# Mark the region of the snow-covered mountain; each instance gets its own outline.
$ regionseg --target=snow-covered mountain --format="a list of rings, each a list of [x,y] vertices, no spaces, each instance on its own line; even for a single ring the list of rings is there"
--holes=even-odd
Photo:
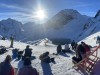
[[[30,22],[23,24],[21,22],[8,18],[10,19],[0,21],[0,35],[8,37],[12,34],[15,35],[17,40],[28,41],[36,40],[44,38],[53,39],[64,39],[73,40],[73,39],[77,41],[79,41],[92,34],[95,33],[100,30],[100,14],[99,10],[94,18],[93,17],[89,17],[84,15],[81,15],[78,11],[71,9],[64,9],[59,12],[53,17],[45,23],[40,25],[38,24],[33,23],[35,22]]]
[[[52,18],[46,23],[45,24],[47,30],[46,33],[47,31],[47,36],[48,38],[65,39],[65,38],[68,39],[79,41],[87,37],[92,34],[97,32],[100,31],[100,10],[98,11],[94,18],[93,17],[89,17],[84,15],[82,15],[78,12],[76,10],[70,9],[66,9],[61,11]]]
[[[80,14],[80,13],[75,10],[71,9],[66,9],[61,11],[48,21],[45,25],[47,28],[46,27],[47,31],[46,30],[48,38],[62,38],[65,39],[63,38],[72,39],[77,39],[77,36],[78,38],[83,30],[84,25],[87,23],[90,17],[85,16]]]
[[[0,35],[5,36],[3,37],[9,38],[11,35],[12,33],[16,39],[16,40],[24,38],[23,37],[22,33],[23,33],[22,23],[12,19],[8,18],[9,19],[0,21]]]
[[[100,31],[100,11],[98,11],[95,17],[90,19],[89,20],[84,26],[85,27],[83,31],[82,30],[82,34],[79,38],[80,41],[81,39],[86,37],[99,31]]]
[[[75,10],[71,9],[66,9],[62,10],[59,12],[53,17],[44,24],[48,27],[52,27],[56,29],[57,28],[59,28],[65,25],[71,21],[78,18],[78,17],[82,17],[83,18],[80,13]]]
[[[15,38],[15,40],[25,41],[36,40],[42,38],[44,36],[42,32],[41,26],[37,24],[33,23],[35,22],[30,22],[23,24],[20,22],[10,18],[8,18],[8,19],[0,21],[0,35],[5,36],[3,37],[9,38],[11,35],[12,33]]]

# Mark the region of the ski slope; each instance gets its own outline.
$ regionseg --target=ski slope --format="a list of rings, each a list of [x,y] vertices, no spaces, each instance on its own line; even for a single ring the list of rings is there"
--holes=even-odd
[[[29,46],[31,47],[30,48],[34,49],[32,51],[32,56],[34,56],[37,58],[33,60],[32,61],[32,66],[36,68],[38,71],[40,75],[88,75],[86,72],[80,69],[76,69],[72,68],[73,65],[72,60],[71,58],[76,54],[73,52],[71,53],[61,54],[57,56],[52,54],[55,53],[56,53],[56,48],[57,46],[51,43],[53,42],[49,41],[50,42],[46,43],[46,47],[44,43],[45,41],[45,39],[44,39],[42,40],[35,46],[34,44]],[[45,64],[47,63],[41,63],[41,61],[39,59],[39,55],[45,52],[48,51],[50,52],[50,57],[54,57],[55,59],[55,63]],[[9,48],[10,44],[10,41],[8,40],[2,41],[4,40],[0,40],[0,47],[1,45],[6,47],[8,51],[9,52],[7,52],[2,55],[0,55],[0,62],[2,62],[5,58],[7,54],[12,55],[12,50],[13,48]],[[100,34],[100,32],[97,33],[92,35],[81,41],[85,41],[86,43],[91,45],[92,46],[96,46],[99,45],[95,43],[96,41],[96,39],[94,39],[96,36]],[[18,68],[18,69],[22,67],[23,67],[23,61],[21,60],[17,61],[19,60],[13,59],[11,63],[14,68]],[[20,42],[14,42],[14,48],[19,48],[17,49],[24,50],[25,48],[28,44],[27,44]],[[93,74],[96,75],[100,75],[100,74]],[[62,46],[63,48],[65,47],[63,46]]]

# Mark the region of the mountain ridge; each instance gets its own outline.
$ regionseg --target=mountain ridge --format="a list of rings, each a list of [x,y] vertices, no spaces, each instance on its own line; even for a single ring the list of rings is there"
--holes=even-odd
[[[100,30],[99,25],[100,18],[99,14],[96,18],[85,16],[86,15],[81,15],[77,10],[69,9],[64,9],[59,12],[49,20],[45,23],[40,25],[38,24],[33,23],[35,22],[30,22],[23,24],[20,22],[9,18],[6,20],[4,20],[0,21],[0,27],[4,26],[2,27],[5,27],[0,29],[0,31],[3,33],[0,33],[0,35],[8,37],[10,37],[10,33],[11,34],[15,35],[17,38],[17,40],[23,40],[24,37],[24,41],[31,41],[43,38],[53,39],[52,38],[56,39],[54,38],[61,39],[59,38],[64,39],[69,39],[73,40],[73,39],[77,41],[81,40],[90,35]],[[7,32],[6,29],[9,29]],[[18,37],[16,36],[20,36],[21,37]]]

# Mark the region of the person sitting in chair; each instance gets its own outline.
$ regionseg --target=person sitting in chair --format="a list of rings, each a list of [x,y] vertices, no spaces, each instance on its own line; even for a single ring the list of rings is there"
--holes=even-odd
[[[83,45],[81,44],[80,43],[77,47],[76,51],[76,57],[74,56],[73,58],[72,56],[72,61],[73,63],[77,63],[81,61],[85,56],[86,55],[86,51]]]

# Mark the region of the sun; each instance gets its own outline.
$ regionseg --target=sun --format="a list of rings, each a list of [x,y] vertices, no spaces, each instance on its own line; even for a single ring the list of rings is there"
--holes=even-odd
[[[46,16],[44,10],[39,10],[37,11],[36,12],[36,18],[40,19],[44,19]]]

